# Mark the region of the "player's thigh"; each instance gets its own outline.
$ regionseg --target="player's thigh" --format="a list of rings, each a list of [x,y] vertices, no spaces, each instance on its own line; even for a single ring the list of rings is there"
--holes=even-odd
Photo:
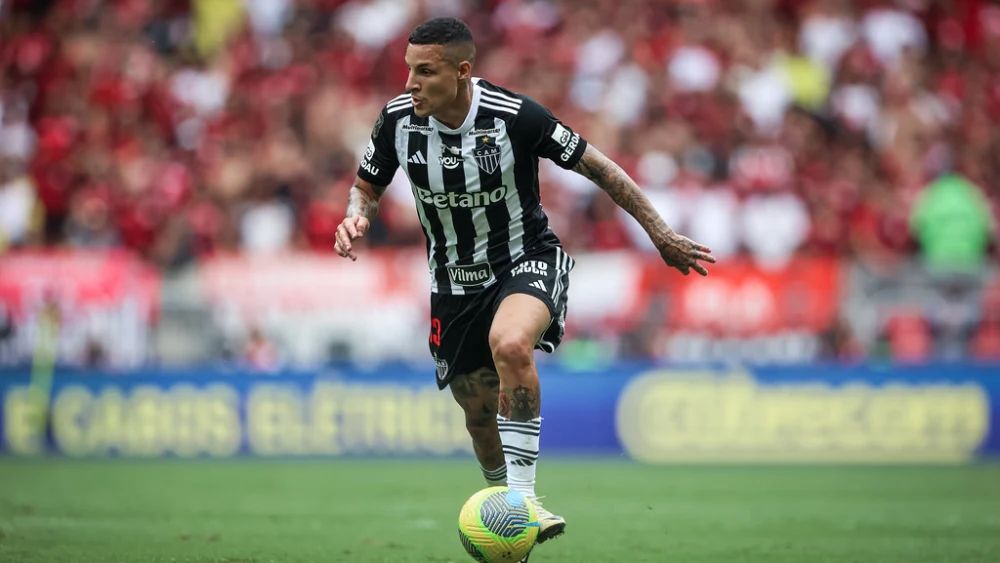
[[[490,345],[493,350],[505,343],[523,343],[532,348],[552,321],[552,315],[549,305],[539,297],[528,293],[514,292],[503,297],[495,313],[490,329],[489,338]]]
[[[523,257],[513,264],[511,268],[501,281],[489,338],[491,349],[496,352],[497,344],[503,342],[537,345],[553,326],[561,330],[565,315],[567,290],[569,286],[569,273],[574,265],[574,260],[559,247],[551,247]],[[552,352],[554,345],[545,345],[541,349]]]

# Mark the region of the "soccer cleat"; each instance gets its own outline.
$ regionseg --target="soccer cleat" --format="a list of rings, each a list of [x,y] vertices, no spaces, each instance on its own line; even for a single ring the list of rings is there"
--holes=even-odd
[[[536,541],[539,544],[560,535],[565,532],[566,523],[564,518],[554,514],[543,507],[541,502],[538,497],[529,497],[534,504],[539,524],[539,530]]]

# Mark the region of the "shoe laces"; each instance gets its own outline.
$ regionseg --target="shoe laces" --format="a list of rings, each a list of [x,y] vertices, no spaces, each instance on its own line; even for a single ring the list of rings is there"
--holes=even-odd
[[[541,500],[545,496],[535,496],[533,495],[528,497],[533,504],[536,510],[539,519],[543,519],[548,518],[555,515],[543,507]]]

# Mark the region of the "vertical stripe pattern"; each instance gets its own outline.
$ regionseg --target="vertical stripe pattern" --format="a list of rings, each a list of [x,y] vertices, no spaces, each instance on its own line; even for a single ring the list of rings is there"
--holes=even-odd
[[[558,316],[554,317],[536,345],[543,350],[550,353],[554,351],[565,332],[566,305],[566,293],[569,277],[569,273],[575,265],[575,261],[559,247],[556,247],[556,258],[553,276],[553,286],[549,294],[558,310]],[[551,323],[556,323],[558,330],[553,332]]]
[[[446,205],[428,205],[423,201],[425,209],[432,209],[436,213],[443,235],[436,240],[435,250],[438,265],[454,265],[459,263],[459,258],[457,246],[459,234],[456,230],[453,214],[453,208]],[[444,167],[442,163],[442,152],[448,145],[443,143],[440,135],[432,134],[427,137],[428,164],[426,168],[430,198],[442,194],[447,195],[445,180]],[[437,291],[442,292],[443,287],[448,289],[444,293],[459,294],[465,294],[464,287],[452,284],[448,276],[447,269],[434,275],[438,283]]]
[[[399,96],[388,103],[386,112],[399,116],[396,122],[396,156],[408,175],[417,205],[418,217],[427,240],[428,265],[432,275],[431,291],[446,294],[464,294],[481,290],[529,250],[528,243],[558,246],[558,239],[550,231],[540,205],[537,181],[537,158],[533,155],[531,141],[512,138],[510,128],[515,122],[523,100],[492,85],[477,83],[472,109],[473,117],[456,130],[445,129],[428,118],[415,116],[409,95]],[[465,266],[474,272],[477,265],[489,264],[495,277],[485,284],[457,283],[450,272],[450,266]],[[550,288],[555,300],[564,288]]]
[[[490,262],[487,251],[491,227],[487,214],[489,209],[494,206],[471,207],[470,214],[474,236],[474,241],[472,245],[470,263],[479,263]],[[472,158],[463,158],[463,169],[465,181],[465,190],[471,194],[483,193],[483,187],[494,185],[489,176],[477,164],[474,154]],[[460,135],[460,145],[463,154],[473,154],[474,149],[477,137],[473,134]],[[480,120],[476,120],[477,125]]]
[[[444,249],[446,238],[443,224],[435,207],[421,204],[419,192],[428,188],[430,181],[427,164],[419,164],[418,160],[427,160],[429,139],[427,135],[405,133],[405,126],[427,126],[427,119],[411,115],[397,121],[397,155],[401,163],[406,163],[405,167],[417,204],[417,211],[425,237],[429,266],[432,275],[431,286],[432,291],[439,291],[441,287],[450,287],[446,269],[447,255]],[[412,155],[421,155],[420,159],[411,159]]]

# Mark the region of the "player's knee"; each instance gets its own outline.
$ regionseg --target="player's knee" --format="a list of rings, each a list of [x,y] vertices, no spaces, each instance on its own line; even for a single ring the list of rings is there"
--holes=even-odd
[[[532,352],[534,347],[530,339],[522,335],[515,334],[491,335],[490,346],[494,361],[499,366],[504,366],[508,368],[517,369],[530,366],[533,359]]]

